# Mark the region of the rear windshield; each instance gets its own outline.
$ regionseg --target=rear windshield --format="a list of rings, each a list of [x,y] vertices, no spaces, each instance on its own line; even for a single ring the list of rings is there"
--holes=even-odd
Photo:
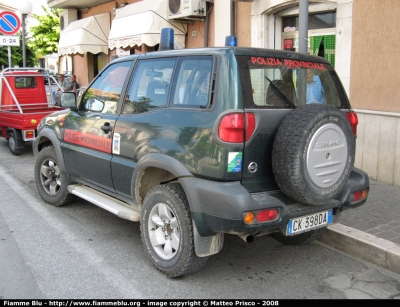
[[[15,78],[15,87],[18,88],[34,88],[37,86],[36,79],[35,77],[19,77]]]
[[[272,58],[256,56],[237,56],[240,71],[243,95],[245,103],[245,107],[249,108],[253,107],[258,108],[291,108],[306,104],[328,104],[340,108],[348,108],[349,106],[347,97],[339,80],[334,70],[331,65],[314,62],[279,58]]]

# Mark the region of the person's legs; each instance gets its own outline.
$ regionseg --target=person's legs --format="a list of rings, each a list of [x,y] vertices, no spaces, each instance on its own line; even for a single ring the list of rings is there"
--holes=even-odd
[[[56,97],[55,103],[59,106],[61,105],[61,92],[57,92]]]
[[[55,89],[53,92],[52,90],[52,95],[53,101],[52,101],[54,105],[56,102],[56,96],[57,92]]]

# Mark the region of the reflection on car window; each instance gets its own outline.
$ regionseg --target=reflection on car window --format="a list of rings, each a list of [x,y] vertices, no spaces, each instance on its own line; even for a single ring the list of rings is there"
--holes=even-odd
[[[338,107],[341,105],[341,95],[337,91],[337,87],[333,78],[327,65],[318,63],[306,62],[310,65],[296,66],[287,64],[284,60],[278,59],[270,58],[268,62],[264,60],[257,60],[257,57],[252,57],[248,62],[248,67],[250,75],[251,87],[254,104],[259,107],[293,108],[292,107],[311,103],[326,104]],[[309,70],[308,66],[315,67]]]
[[[117,63],[106,68],[91,86],[86,91],[80,105],[80,110],[85,111],[89,111],[105,113],[116,113],[121,92],[127,75],[132,62],[130,61]]]
[[[36,82],[36,78],[34,77],[18,77],[16,78],[15,79],[15,87],[18,88],[36,88],[37,84]]]
[[[209,99],[212,70],[212,56],[200,56],[198,57],[191,57],[181,58],[179,65],[177,79],[174,94],[174,98],[173,102],[175,105],[186,106],[207,106]]]
[[[143,60],[139,61],[138,65],[134,73],[134,77],[128,89],[125,99],[125,103],[123,113],[127,114],[147,112],[152,109],[162,107],[167,105],[169,95],[171,79],[176,60],[175,58],[170,58],[166,59],[161,59]]]

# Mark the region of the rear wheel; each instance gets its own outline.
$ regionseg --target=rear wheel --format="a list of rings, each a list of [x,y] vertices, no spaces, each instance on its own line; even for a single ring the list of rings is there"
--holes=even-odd
[[[320,239],[325,232],[327,228],[327,227],[317,229],[313,230],[307,232],[292,236],[286,236],[282,233],[280,232],[272,233],[271,236],[279,242],[286,245],[301,245],[310,243],[313,241]]]
[[[68,204],[74,200],[74,195],[69,193],[67,188],[70,183],[69,179],[65,175],[60,172],[56,153],[53,147],[46,147],[39,152],[36,159],[35,168],[35,179],[38,192],[44,201],[54,206],[60,206]]]
[[[144,200],[141,218],[141,234],[145,252],[153,264],[159,270],[170,277],[183,276],[198,271],[206,264],[208,257],[199,257],[195,254],[193,229],[191,216],[186,196],[181,185],[177,184],[158,185],[149,191]]]
[[[17,137],[15,132],[13,131],[11,132],[10,133],[8,139],[8,145],[10,150],[13,155],[18,156],[22,154],[23,149],[19,148],[17,148]]]

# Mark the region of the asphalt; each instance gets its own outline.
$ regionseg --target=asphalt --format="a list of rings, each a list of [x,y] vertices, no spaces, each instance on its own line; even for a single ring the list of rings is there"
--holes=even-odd
[[[328,226],[328,230],[319,241],[322,243],[361,259],[365,260],[400,274],[400,187],[395,186],[372,180],[370,180],[370,192],[366,203],[360,207],[342,212],[339,223]]]

